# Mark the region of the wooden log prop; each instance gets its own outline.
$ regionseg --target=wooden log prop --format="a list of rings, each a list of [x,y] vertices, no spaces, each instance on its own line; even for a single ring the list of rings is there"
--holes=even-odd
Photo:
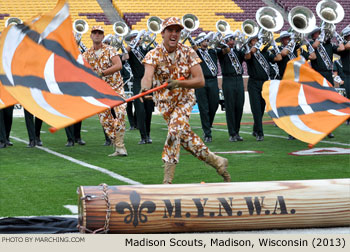
[[[79,228],[81,233],[96,232],[121,233],[201,232],[207,231],[270,229],[350,226],[350,179],[330,179],[324,180],[255,182],[192,184],[156,185],[108,186],[104,184],[99,186],[82,186],[78,187],[79,201]]]

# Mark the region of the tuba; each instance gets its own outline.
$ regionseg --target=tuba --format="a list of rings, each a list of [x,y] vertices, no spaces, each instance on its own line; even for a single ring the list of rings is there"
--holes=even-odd
[[[284,23],[283,18],[281,13],[275,9],[271,7],[260,7],[256,13],[256,18],[257,22],[262,29],[260,31],[261,36],[262,34],[263,44],[265,44],[273,42],[273,32],[277,32],[278,31],[282,28]]]
[[[11,17],[7,19],[5,23],[5,27],[9,27],[7,26],[12,25],[22,24],[23,22],[22,20],[16,17]]]
[[[301,6],[297,6],[293,8],[292,8],[290,12],[288,14],[288,21],[291,27],[294,34],[294,38],[297,42],[301,42],[305,37],[308,34],[315,28],[316,24],[316,20],[315,16],[309,8]]]
[[[322,20],[321,29],[325,31],[325,40],[333,38],[333,34],[336,30],[335,24],[336,24],[342,21],[344,17],[344,10],[342,6],[338,3],[336,1],[330,0],[323,0],[319,2],[318,3],[316,7],[316,12],[317,14],[320,18]]]

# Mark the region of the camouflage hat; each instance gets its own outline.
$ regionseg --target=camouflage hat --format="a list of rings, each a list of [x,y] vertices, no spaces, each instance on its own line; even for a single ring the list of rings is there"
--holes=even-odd
[[[170,26],[177,25],[181,27],[182,30],[184,28],[182,24],[181,23],[180,19],[176,17],[170,17],[163,20],[162,27],[162,32],[168,27]]]
[[[96,31],[102,31],[104,34],[104,28],[103,30],[102,26],[98,25],[96,25],[92,27],[91,32]]]

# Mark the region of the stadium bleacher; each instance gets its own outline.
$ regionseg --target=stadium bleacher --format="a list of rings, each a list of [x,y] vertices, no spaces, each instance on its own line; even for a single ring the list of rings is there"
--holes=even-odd
[[[255,19],[255,14],[258,9],[267,5],[261,0],[248,1],[244,0],[223,0],[219,1],[199,0],[180,0],[176,1],[160,0],[110,0],[120,16],[130,28],[139,30],[146,29],[147,19],[151,16],[157,16],[163,19],[169,16],[176,16],[181,17],[185,14],[190,13],[196,15],[200,22],[199,27],[196,31],[192,32],[192,36],[196,36],[203,31],[216,31],[215,23],[221,19],[227,21],[230,25],[232,30],[241,29],[242,22],[247,19]],[[6,20],[10,17],[17,17],[23,20],[29,19],[36,15],[53,9],[58,0],[31,0],[29,5],[27,0],[20,0],[12,1],[0,0],[3,4],[0,5],[0,26],[4,27]],[[97,0],[85,0],[83,5],[81,0],[67,0],[69,4],[72,21],[79,19],[83,19],[88,22],[90,27],[99,24],[103,25],[107,34],[113,34],[112,23],[108,19],[99,4]],[[320,19],[316,14],[315,8],[319,0],[274,0],[275,4],[283,9],[288,13],[293,7],[300,5],[310,8],[316,16],[317,24],[320,25]],[[336,26],[339,33],[346,25],[350,24],[350,15],[345,15],[344,20]],[[337,0],[343,7],[347,14],[350,10],[350,1],[346,0]],[[91,41],[88,33],[83,35],[82,41],[87,47],[91,47]],[[282,31],[289,28],[289,24],[285,21]],[[279,35],[275,33],[275,38]]]
[[[47,12],[51,10],[56,6],[57,0],[31,0],[29,5],[27,0],[18,0],[14,1],[0,0],[0,27],[4,28],[6,20],[10,17],[16,17],[21,19],[25,21],[41,13]],[[70,8],[70,12],[72,20],[73,21],[77,19],[83,19],[88,22],[90,28],[94,25],[100,24],[104,26],[106,34],[113,33],[112,25],[106,17],[103,11],[100,6],[96,0],[84,0],[83,2],[80,0],[67,0]],[[84,44],[89,48],[92,44],[88,33],[83,35],[82,40]]]

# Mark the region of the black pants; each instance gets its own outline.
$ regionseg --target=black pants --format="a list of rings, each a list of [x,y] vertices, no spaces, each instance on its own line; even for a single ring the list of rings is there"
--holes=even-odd
[[[250,102],[250,105],[253,116],[254,122],[253,131],[257,133],[257,135],[262,136],[264,135],[263,130],[262,121],[265,109],[266,104],[261,94],[263,83],[266,81],[261,80],[257,80],[249,77],[248,82],[248,90]]]
[[[133,101],[129,102],[127,104],[126,112],[127,110],[127,115],[130,126],[131,127],[137,128],[136,115],[137,114],[133,111],[134,103]]]
[[[232,77],[223,76],[223,90],[225,105],[226,119],[228,130],[229,135],[232,136],[239,134],[241,119],[242,119],[244,103],[245,99],[244,94],[244,89],[243,80],[242,76]]]
[[[35,118],[35,122],[31,113],[24,109],[25,121],[28,134],[29,138],[30,141],[34,141],[36,138],[40,138],[40,132],[42,124],[42,120],[36,117]]]
[[[6,143],[6,141],[9,141],[9,137],[12,125],[13,116],[13,112],[14,106],[12,106],[2,109],[0,109],[0,142]]]
[[[135,106],[137,126],[140,132],[141,139],[145,139],[150,136],[151,125],[152,113],[154,110],[154,101],[150,100],[143,99],[143,103],[138,99],[134,100]],[[141,88],[141,79],[134,79],[133,85],[133,89],[134,95],[138,94],[140,92]]]
[[[205,85],[203,88],[195,89],[195,93],[198,106],[200,114],[201,123],[202,127],[205,137],[211,137],[211,129],[219,103],[219,91],[217,78],[205,78]]]
[[[81,139],[81,129],[82,121],[81,121],[77,123],[65,128],[66,133],[68,142],[69,141],[73,141],[72,142],[79,140],[77,139]]]
[[[346,97],[350,99],[350,74],[348,74],[344,73],[344,82],[343,87],[345,88],[346,92]]]

